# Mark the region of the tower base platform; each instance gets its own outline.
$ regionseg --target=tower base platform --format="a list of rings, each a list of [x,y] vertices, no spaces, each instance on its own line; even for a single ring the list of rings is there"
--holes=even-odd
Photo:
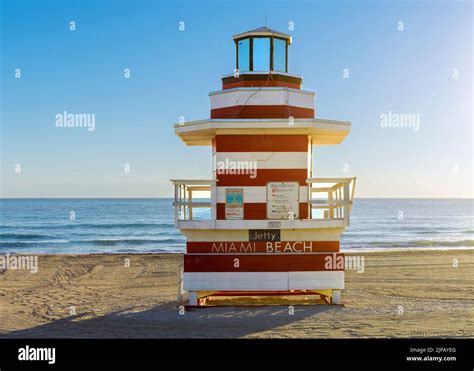
[[[307,305],[330,304],[341,305],[341,290],[328,289],[326,290],[302,290],[280,291],[185,291],[181,293],[178,298],[179,304],[188,307],[202,307],[225,306],[257,306],[280,305],[296,306],[297,305]]]

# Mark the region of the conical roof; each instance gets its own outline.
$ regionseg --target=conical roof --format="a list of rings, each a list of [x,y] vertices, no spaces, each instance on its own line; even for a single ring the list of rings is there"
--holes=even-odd
[[[246,31],[233,36],[234,40],[243,38],[249,36],[271,36],[283,38],[288,39],[291,44],[291,36],[282,32],[277,31],[270,28],[266,26],[263,26],[252,30]]]

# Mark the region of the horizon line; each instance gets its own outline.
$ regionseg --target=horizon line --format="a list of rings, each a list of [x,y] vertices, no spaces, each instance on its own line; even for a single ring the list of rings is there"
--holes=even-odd
[[[137,200],[172,199],[175,197],[0,197],[0,200],[63,200],[67,199],[80,200]],[[394,200],[399,199],[408,200],[406,199],[417,200],[474,200],[474,197],[355,197],[354,200],[359,200],[370,199],[377,200],[392,199]]]

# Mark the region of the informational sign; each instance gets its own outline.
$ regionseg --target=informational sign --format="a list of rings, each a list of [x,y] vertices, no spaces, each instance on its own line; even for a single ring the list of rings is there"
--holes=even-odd
[[[294,219],[298,218],[299,210],[299,182],[271,182],[267,184],[267,219]]]
[[[226,188],[225,209],[225,219],[234,220],[242,220],[244,215],[243,210],[244,205],[243,204],[243,188]]]
[[[267,224],[269,229],[270,228],[280,228],[281,226],[281,222],[279,221],[270,221]]]
[[[271,242],[280,241],[281,239],[281,234],[279,229],[269,230],[262,229],[252,230],[253,229],[249,230],[249,241],[267,242]]]

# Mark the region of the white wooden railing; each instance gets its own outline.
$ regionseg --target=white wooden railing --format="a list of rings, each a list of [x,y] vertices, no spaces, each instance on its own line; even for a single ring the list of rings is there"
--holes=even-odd
[[[206,208],[210,209],[209,219],[215,221],[216,217],[216,180],[171,180],[174,186],[174,200],[173,204],[174,208],[174,217],[175,225],[178,226],[180,220],[193,220],[193,210],[197,208]],[[196,201],[196,199],[209,199],[209,201]]]
[[[350,213],[352,208],[355,191],[356,177],[351,178],[313,178],[307,179],[308,187],[308,202],[310,205],[310,219],[343,219],[346,227],[350,224]],[[318,211],[322,211],[322,214],[318,215]]]
[[[338,220],[345,226],[348,226],[350,222],[350,214],[354,198],[356,178],[311,178],[306,180],[308,187],[308,200],[309,216],[307,220],[333,221]],[[216,190],[216,186],[217,180],[171,180],[174,186],[174,217],[175,225],[179,227],[181,221],[188,222],[196,222],[205,221],[210,228],[214,228],[216,224],[216,205],[217,201]],[[194,209],[203,209],[208,209],[205,217],[196,217]],[[207,201],[200,201],[203,199]]]

